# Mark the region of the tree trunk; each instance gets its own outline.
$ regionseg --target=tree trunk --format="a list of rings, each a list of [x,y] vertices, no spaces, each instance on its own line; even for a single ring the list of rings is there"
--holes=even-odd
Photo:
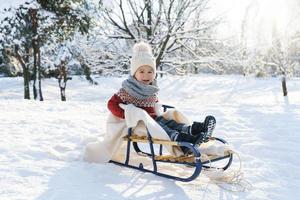
[[[198,74],[198,67],[194,66],[194,73],[197,74]]]
[[[30,90],[29,86],[30,78],[30,73],[28,67],[24,67],[26,68],[23,68],[23,72],[24,86],[24,99],[30,99]]]
[[[20,63],[22,67],[23,71],[24,87],[24,99],[30,99],[30,88],[29,90],[30,75],[29,70],[24,61],[18,51],[19,51],[19,46],[17,45],[15,45],[15,54],[17,59]]]
[[[288,93],[286,83],[286,76],[284,72],[281,82],[282,82],[282,86],[283,96],[287,96]]]
[[[37,59],[38,75],[39,91],[40,102],[41,101],[45,100],[43,98],[41,86],[41,59],[40,50],[39,41],[39,37],[37,40]]]
[[[29,9],[29,11],[31,18],[32,28],[34,35],[32,40],[33,54],[34,58],[33,73],[33,89],[34,99],[36,100],[38,95],[36,87],[37,73],[37,38],[36,40],[37,32],[37,21],[36,17],[37,11],[36,9]]]
[[[40,54],[39,39],[37,31],[38,27],[37,14],[37,9],[30,9],[29,11],[31,16],[32,28],[34,36],[33,37],[32,42],[34,57],[34,66],[33,71],[34,75],[33,76],[34,80],[33,85],[34,99],[36,99],[38,95],[41,102],[42,100],[43,102],[43,98],[41,86],[41,75]],[[37,92],[36,85],[36,81],[38,78],[38,94]]]
[[[65,65],[65,61],[61,61],[59,68],[59,75],[58,79],[60,90],[61,97],[61,101],[66,101],[65,88],[66,90],[66,83],[68,79],[67,78],[66,68]]]
[[[37,95],[36,82],[37,70],[36,65],[34,62],[33,71],[33,77],[32,75],[33,81],[33,91],[34,99],[36,100],[37,99]]]
[[[146,28],[147,32],[147,39],[149,42],[152,38],[152,16],[151,18],[152,11],[151,6],[152,8],[151,4],[151,0],[147,0],[145,1],[147,12],[147,30]]]

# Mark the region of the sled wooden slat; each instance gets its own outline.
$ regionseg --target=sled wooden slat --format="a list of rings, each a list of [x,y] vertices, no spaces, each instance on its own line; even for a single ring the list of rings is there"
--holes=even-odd
[[[180,162],[185,162],[194,163],[195,161],[195,157],[190,155],[185,156],[177,157],[177,160],[175,161]]]
[[[168,161],[172,160],[172,162],[175,157],[171,155],[162,155],[160,156],[155,156],[155,160],[160,161]]]
[[[157,156],[156,155],[155,160],[160,161],[164,161],[181,162],[185,162],[194,163],[195,159],[195,157],[191,155],[185,156],[181,156],[177,157],[172,155],[164,155],[160,156]],[[201,161],[204,162],[210,161],[213,160],[224,157],[229,156],[230,156],[230,152],[228,151],[224,152],[224,155],[220,156],[221,155],[209,155],[201,156]]]
[[[164,161],[179,162],[186,162],[193,163],[195,159],[195,157],[193,156],[181,156],[177,157],[172,155],[163,155],[161,156],[157,156],[156,155],[155,160],[160,161]]]
[[[132,135],[131,137],[130,135],[130,140],[133,142],[145,143],[149,143],[149,141],[147,137],[148,136],[142,136]],[[156,139],[152,138],[153,144],[160,144],[165,145],[178,146],[178,143],[173,141],[165,140]],[[128,136],[123,137],[124,140],[127,141],[128,141]]]
[[[155,160],[160,161],[164,161],[179,162],[193,162],[194,158],[194,156],[182,156],[178,157],[171,155],[164,155],[162,156],[157,156],[156,155]]]

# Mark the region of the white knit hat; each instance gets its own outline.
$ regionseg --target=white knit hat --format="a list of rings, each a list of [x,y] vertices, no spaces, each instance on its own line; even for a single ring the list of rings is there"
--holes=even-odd
[[[152,50],[150,45],[148,43],[142,42],[138,42],[140,43],[136,43],[133,47],[133,55],[131,61],[131,69],[130,73],[133,77],[138,68],[144,65],[147,65],[153,68],[154,74],[156,73],[156,64],[152,54]]]

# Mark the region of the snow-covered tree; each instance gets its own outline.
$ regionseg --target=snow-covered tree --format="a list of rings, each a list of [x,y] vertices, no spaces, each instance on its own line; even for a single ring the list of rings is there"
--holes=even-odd
[[[287,49],[288,59],[292,64],[293,68],[291,68],[293,76],[294,75],[300,77],[300,32],[297,32],[294,34],[289,38],[288,45]]]
[[[156,57],[156,63],[162,71],[163,66],[181,66],[183,60],[179,57],[184,53],[186,55],[194,55],[193,59],[190,59],[189,63],[197,63],[202,57],[194,56],[198,54],[194,52],[202,44],[206,44],[207,50],[213,41],[213,38],[207,39],[207,36],[212,32],[211,30],[217,25],[219,21],[215,19],[208,20],[202,16],[207,10],[207,4],[208,0],[201,0],[197,1],[191,0],[160,0],[156,1],[148,0],[113,0],[108,3],[103,5],[103,9],[105,20],[111,24],[114,28],[112,29],[104,29],[102,33],[110,38],[121,39],[125,40],[128,48],[128,46],[132,46],[134,42],[141,40],[147,40],[154,48],[154,54]],[[194,43],[199,43],[197,48]]]
[[[88,69],[91,73],[105,76],[110,75],[121,75],[129,73],[129,53],[127,45],[123,42],[117,39],[109,39],[99,33],[103,27],[96,27],[91,30],[89,34],[85,37],[77,35],[74,40],[72,44],[72,52],[75,57],[75,59],[79,61],[82,69]]]
[[[23,72],[24,84],[24,99],[30,99],[29,85],[30,77],[30,54],[32,54],[33,32],[30,13],[29,14],[29,9],[36,6],[35,4],[24,3],[26,4],[20,6],[16,9],[7,9],[3,10],[6,11],[8,16],[1,21],[0,32],[0,36],[1,40],[0,47],[2,53],[4,57],[13,57],[18,60],[18,61],[22,67]],[[7,61],[14,59],[12,58]]]
[[[10,12],[11,16],[6,17],[2,22],[0,27],[1,33],[0,37],[1,39],[1,51],[6,54],[17,58],[23,69],[24,85],[24,98],[30,99],[29,90],[30,71],[31,71],[33,80],[33,88],[34,98],[36,99],[39,93],[40,99],[43,100],[41,89],[41,81],[42,75],[45,70],[41,64],[46,57],[42,55],[41,48],[51,44],[51,45],[55,44],[58,46],[64,41],[72,38],[77,31],[81,33],[87,33],[91,24],[91,18],[89,15],[87,2],[84,0],[62,0],[58,1],[52,0],[37,0],[30,3],[25,3],[21,5],[16,9],[9,9],[4,11]],[[37,94],[35,83],[37,79],[39,83],[39,92]]]
[[[266,69],[265,70],[272,75],[282,75],[282,85],[283,95],[287,97],[286,77],[287,74],[291,66],[287,56],[287,52],[285,48],[284,48],[280,39],[278,36],[277,30],[275,24],[273,25],[272,40],[272,46],[269,50],[265,60],[265,65]]]

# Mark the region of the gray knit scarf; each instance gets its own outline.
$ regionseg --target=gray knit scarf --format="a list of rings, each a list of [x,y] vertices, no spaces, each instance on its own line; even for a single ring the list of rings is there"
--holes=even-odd
[[[133,76],[129,76],[129,78],[123,81],[122,84],[122,88],[130,95],[138,99],[145,99],[150,97],[151,96],[156,96],[159,90],[158,86],[157,85],[156,80],[153,81],[151,85],[144,84],[136,80]]]

